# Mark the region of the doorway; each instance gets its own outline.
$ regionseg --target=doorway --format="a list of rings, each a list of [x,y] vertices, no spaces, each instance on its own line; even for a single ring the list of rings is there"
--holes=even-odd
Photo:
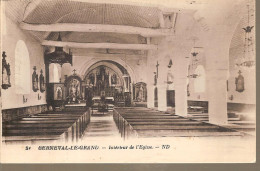
[[[158,107],[158,91],[157,87],[155,87],[154,92],[154,106],[157,107]]]
[[[175,107],[175,90],[167,90],[167,106],[171,107]]]

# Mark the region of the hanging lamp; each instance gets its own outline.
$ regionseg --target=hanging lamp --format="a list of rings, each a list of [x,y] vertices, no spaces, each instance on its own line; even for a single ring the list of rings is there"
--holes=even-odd
[[[250,68],[254,66],[255,66],[254,53],[254,46],[253,44],[252,29],[255,27],[250,25],[250,6],[248,3],[247,5],[248,14],[247,19],[247,26],[241,29],[245,30],[243,31],[245,32],[244,36],[244,53],[241,62],[236,64],[237,66],[241,67],[245,67]]]

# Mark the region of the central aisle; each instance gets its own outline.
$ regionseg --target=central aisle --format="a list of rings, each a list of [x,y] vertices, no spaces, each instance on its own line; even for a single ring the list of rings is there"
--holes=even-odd
[[[109,141],[114,141],[115,139],[120,140],[122,140],[121,136],[113,119],[112,111],[111,113],[101,114],[92,115],[91,118],[90,122],[87,127],[84,134],[83,133],[82,141],[87,141],[85,142],[94,141],[99,141],[99,142],[104,140]]]

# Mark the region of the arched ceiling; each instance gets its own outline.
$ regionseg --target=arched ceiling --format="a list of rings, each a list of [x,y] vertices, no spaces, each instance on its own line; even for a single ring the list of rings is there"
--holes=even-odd
[[[30,24],[44,24],[67,23],[90,24],[105,24],[115,26],[131,26],[143,28],[157,29],[160,28],[160,13],[163,12],[175,11],[182,12],[188,11],[192,16],[195,11],[210,11],[210,9],[206,10],[206,8],[224,4],[224,0],[219,0],[219,3],[207,0],[197,0],[193,1],[191,0],[155,1],[142,0],[142,3],[137,3],[137,0],[123,0],[115,3],[113,0],[108,0],[108,2],[100,0],[96,0],[94,4],[91,0],[14,0],[12,1],[5,1],[5,7],[6,15],[12,20],[18,24],[22,23],[22,22]],[[75,32],[65,31],[61,33],[63,41],[85,43],[99,43],[104,42],[126,44],[147,44],[146,38],[138,34],[128,34],[95,32]],[[33,37],[41,42],[44,40],[57,40],[57,32],[37,31],[26,31],[24,32],[29,32]],[[231,45],[233,47],[240,43],[241,45],[241,39],[243,32],[243,30],[239,28],[243,25],[243,21],[242,21],[235,32]],[[237,3],[244,0],[233,0],[232,3]],[[185,21],[185,16],[182,20],[181,17],[176,20],[180,20]],[[163,4],[160,6],[157,4]]]
[[[50,1],[42,1],[33,12],[29,15],[25,21],[27,23],[45,24],[58,23],[56,22],[65,23],[73,23],[96,24],[126,25],[141,27],[159,28],[159,23],[158,14],[159,10],[155,8],[124,5],[108,4],[101,4],[89,3],[75,2],[56,0]]]
[[[71,1],[69,0],[44,0],[40,1],[34,0],[20,0],[18,1],[8,1],[6,4],[6,10],[7,16],[17,23],[40,24],[70,23],[85,24],[98,24],[117,25],[132,26],[146,28],[159,28],[159,9],[155,7],[147,7],[127,5],[117,4],[106,4]],[[140,35],[126,35],[114,33],[106,33],[68,32],[64,33],[62,39],[74,42],[94,42],[94,40],[99,40],[99,42],[107,42],[130,43],[142,43],[144,38],[140,38]],[[57,33],[34,31],[25,31],[30,33],[33,37],[41,42],[44,40],[56,40]],[[37,5],[26,17],[26,13],[33,4]],[[65,36],[69,34],[69,38]]]

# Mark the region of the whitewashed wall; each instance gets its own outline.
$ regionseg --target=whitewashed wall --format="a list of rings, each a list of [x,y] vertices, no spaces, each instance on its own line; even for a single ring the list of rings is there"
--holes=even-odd
[[[33,92],[32,87],[32,82],[33,66],[36,66],[37,70],[37,74],[40,75],[40,70],[42,69],[44,73],[43,74],[45,77],[45,68],[43,54],[43,49],[39,42],[31,38],[29,34],[22,32],[15,23],[13,23],[10,19],[6,18],[5,23],[6,28],[5,29],[6,33],[2,35],[2,45],[1,50],[2,48],[1,55],[3,50],[4,52],[5,50],[7,57],[6,59],[9,64],[10,62],[11,72],[11,87],[5,90],[2,89],[2,109],[16,108],[21,107],[31,106],[43,104],[46,104],[45,93],[46,92],[42,93],[38,90],[37,92]],[[24,97],[28,99],[26,103],[23,102],[23,94],[16,94],[15,89],[15,53],[16,43],[20,40],[24,41],[27,47],[29,53],[30,61],[30,74],[29,76],[30,80],[30,84],[26,86],[30,86],[30,94],[24,94]],[[38,100],[38,93],[41,98],[42,99]]]

